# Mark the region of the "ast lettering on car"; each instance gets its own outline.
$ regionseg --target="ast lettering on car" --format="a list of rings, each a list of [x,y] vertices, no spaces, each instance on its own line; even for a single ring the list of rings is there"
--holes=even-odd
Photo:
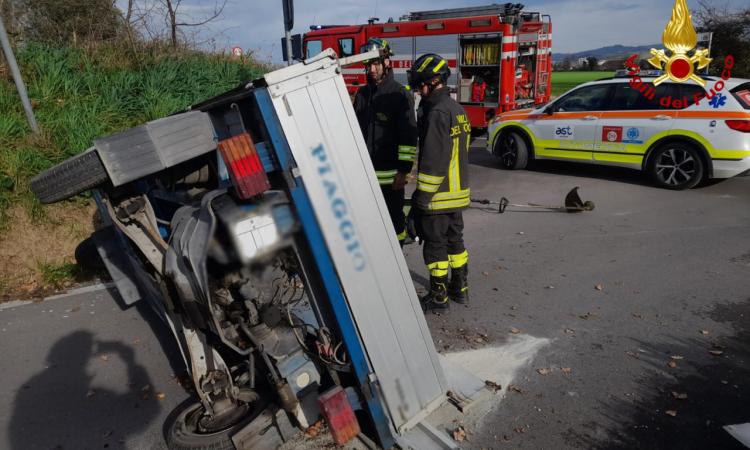
[[[555,126],[555,137],[559,139],[574,139],[575,135],[574,126]]]
[[[615,126],[604,126],[602,130],[602,142],[622,142],[622,137],[623,127]]]

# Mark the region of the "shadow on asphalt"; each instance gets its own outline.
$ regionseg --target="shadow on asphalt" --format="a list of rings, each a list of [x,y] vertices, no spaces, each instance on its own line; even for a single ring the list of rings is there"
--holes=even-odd
[[[76,331],[60,339],[51,349],[46,359],[47,367],[27,381],[15,397],[13,415],[10,423],[9,434],[12,450],[41,449],[72,449],[122,447],[117,443],[139,433],[159,415],[160,406],[154,392],[150,391],[151,382],[146,369],[136,362],[134,351],[130,346],[114,341],[97,341],[91,333],[86,331]],[[101,357],[113,363],[116,358],[126,367],[128,387],[122,393],[92,385],[94,376],[86,368]]]
[[[532,172],[561,175],[620,182],[634,185],[650,187],[661,189],[653,184],[646,174],[636,170],[619,167],[551,160],[532,160],[525,170]],[[475,148],[469,155],[470,164],[502,171],[496,158],[481,148]],[[694,188],[698,190],[711,187],[725,180],[721,179],[706,179]]]
[[[646,375],[639,382],[639,391],[628,401],[619,392],[616,398],[602,405],[610,422],[622,424],[612,429],[605,429],[599,424],[590,423],[587,432],[570,430],[564,438],[571,447],[594,449],[707,449],[738,450],[746,448],[721,428],[726,425],[750,422],[750,299],[742,303],[718,305],[706,315],[715,321],[730,324],[736,332],[730,336],[697,338],[679,341],[667,349],[663,345],[658,348],[642,342],[636,342],[639,348],[647,351],[639,354],[640,359],[647,361]],[[669,368],[670,355],[684,355],[685,360],[674,360],[677,367]],[[721,355],[711,355],[709,351],[722,352]],[[674,418],[667,411],[676,412]],[[651,355],[648,359],[641,355]],[[685,393],[687,398],[680,398]]]

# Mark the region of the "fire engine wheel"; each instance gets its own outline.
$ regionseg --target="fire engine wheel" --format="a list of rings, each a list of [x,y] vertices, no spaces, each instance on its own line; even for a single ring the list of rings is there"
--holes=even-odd
[[[692,188],[700,182],[704,175],[704,164],[699,151],[689,145],[675,142],[666,144],[656,149],[649,159],[648,172],[657,185],[664,188],[674,190],[682,190]]]
[[[243,428],[263,412],[266,403],[261,400],[257,400],[250,403],[243,404],[234,411],[220,417],[210,418],[204,415],[205,409],[201,403],[191,403],[186,407],[179,405],[171,415],[176,417],[173,421],[169,422],[166,434],[167,445],[170,450],[232,450],[236,449],[230,437]]]
[[[529,152],[527,143],[523,137],[517,131],[509,131],[501,133],[495,144],[494,153],[499,159],[502,168],[508,170],[524,169],[527,165],[529,156]]]

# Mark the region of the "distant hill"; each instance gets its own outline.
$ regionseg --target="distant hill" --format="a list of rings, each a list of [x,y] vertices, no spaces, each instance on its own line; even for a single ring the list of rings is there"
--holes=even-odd
[[[555,53],[553,48],[553,63],[561,62],[568,58],[575,62],[578,58],[587,57],[595,57],[600,61],[610,59],[627,57],[633,54],[648,55],[651,48],[663,48],[662,44],[653,44],[655,45],[637,46],[627,46],[619,45],[609,46],[573,53]]]

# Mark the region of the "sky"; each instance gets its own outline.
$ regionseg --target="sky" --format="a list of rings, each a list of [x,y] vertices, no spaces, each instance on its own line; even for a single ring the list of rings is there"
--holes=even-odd
[[[527,0],[525,10],[551,15],[553,26],[553,52],[569,53],[593,49],[610,45],[652,45],[661,42],[661,35],[670,17],[675,0]],[[220,49],[238,46],[246,51],[251,50],[261,59],[273,62],[281,62],[280,39],[283,35],[282,0],[228,0],[221,18],[210,24],[210,29],[204,30],[203,35],[213,37],[214,47]],[[397,20],[402,15],[412,11],[485,5],[504,1],[493,0],[295,0],[295,25],[293,33],[305,33],[312,24],[354,24],[366,22],[369,17],[378,17],[385,22],[390,16]],[[215,5],[215,0],[184,0],[181,9],[184,18],[199,18],[211,12]],[[725,4],[732,8],[746,6],[750,0],[709,0],[713,5]],[[697,0],[687,0],[691,12],[698,11]]]

